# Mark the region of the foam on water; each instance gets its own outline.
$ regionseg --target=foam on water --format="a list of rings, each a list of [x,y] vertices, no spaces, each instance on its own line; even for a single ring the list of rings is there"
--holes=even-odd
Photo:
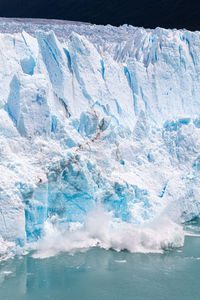
[[[189,231],[184,231],[184,235],[187,236],[200,237],[200,234],[196,233],[188,232]]]

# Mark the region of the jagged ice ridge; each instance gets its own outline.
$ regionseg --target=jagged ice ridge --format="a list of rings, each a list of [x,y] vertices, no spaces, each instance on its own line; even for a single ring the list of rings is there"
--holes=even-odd
[[[199,58],[200,44],[200,33],[183,30],[167,30],[163,29],[147,30],[126,25],[119,27],[78,24],[35,21],[0,19],[0,175],[0,250],[2,257],[33,247],[42,251],[44,257],[51,248],[52,253],[99,245],[106,248],[125,249],[132,251],[156,252],[183,244],[184,234],[179,224],[200,215],[200,62]]]

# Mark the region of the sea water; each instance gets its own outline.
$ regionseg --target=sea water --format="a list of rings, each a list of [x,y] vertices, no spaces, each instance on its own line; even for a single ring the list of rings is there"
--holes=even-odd
[[[200,233],[199,221],[188,223],[185,228],[186,234],[184,247],[167,251],[162,254],[152,254],[132,253],[125,251],[119,252],[97,248],[92,248],[85,251],[73,253],[63,253],[49,258],[41,259],[33,258],[32,253],[22,257],[16,257],[13,259],[1,262],[0,267],[0,300],[41,300],[46,299],[55,300],[62,300],[67,299],[74,300],[78,299],[85,300],[144,300],[148,299],[151,300],[170,300],[200,300]]]

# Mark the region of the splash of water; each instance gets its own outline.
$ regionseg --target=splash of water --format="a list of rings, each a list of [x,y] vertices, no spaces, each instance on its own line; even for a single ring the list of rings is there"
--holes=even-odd
[[[83,225],[79,223],[69,224],[67,228],[57,221],[55,217],[53,219],[48,219],[45,223],[45,229],[43,237],[36,243],[32,245],[32,249],[36,250],[32,256],[36,258],[44,258],[56,255],[61,252],[70,252],[72,253],[77,250],[82,251],[86,250],[91,247],[100,247],[106,249],[113,249],[117,251],[123,250],[127,250],[131,252],[156,253],[161,253],[165,250],[183,246],[184,242],[184,233],[182,227],[172,221],[168,217],[164,217],[157,219],[150,223],[142,226],[138,226],[120,221],[112,217],[111,213],[105,212],[99,205],[96,209],[89,213]]]

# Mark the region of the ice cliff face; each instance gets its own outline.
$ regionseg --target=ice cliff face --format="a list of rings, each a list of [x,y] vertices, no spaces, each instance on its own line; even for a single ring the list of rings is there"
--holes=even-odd
[[[81,235],[81,228],[86,228],[89,245],[100,245],[117,249],[127,248],[132,251],[148,250],[157,251],[162,248],[180,245],[184,239],[176,234],[180,229],[178,225],[173,227],[170,222],[183,222],[199,215],[200,211],[200,63],[199,55],[200,47],[200,34],[185,31],[157,29],[153,30],[123,26],[119,28],[90,25],[56,24],[52,23],[48,25],[0,20],[0,27],[0,134],[0,208],[0,249],[3,254],[21,248],[45,235],[46,231],[63,232],[65,236],[78,228]],[[154,225],[156,219],[165,219],[173,221],[166,221],[166,226],[160,221]],[[97,206],[101,212],[90,216]],[[84,237],[77,235],[75,240],[83,241]],[[101,218],[103,208],[105,215]]]

